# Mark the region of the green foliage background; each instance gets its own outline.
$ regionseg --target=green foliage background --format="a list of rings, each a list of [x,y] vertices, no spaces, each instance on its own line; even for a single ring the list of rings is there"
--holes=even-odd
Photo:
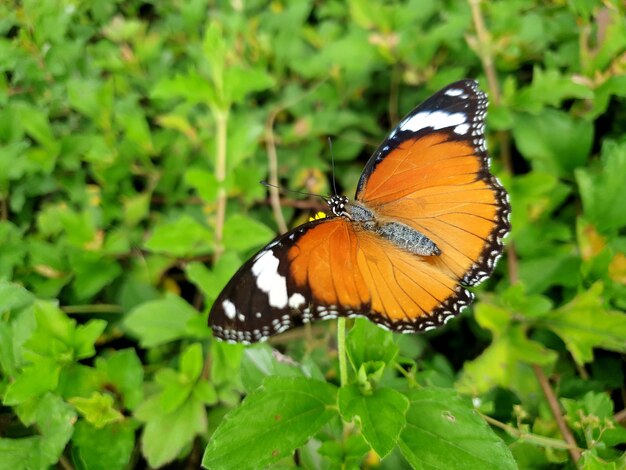
[[[626,341],[626,12],[623,2],[608,0],[532,1],[285,1],[9,0],[0,4],[0,392],[0,468],[124,468],[167,465],[216,468],[565,468],[614,469],[626,467],[624,358]],[[442,330],[419,336],[396,336],[359,320],[348,333],[349,380],[340,385],[333,321],[281,335],[269,344],[245,347],[214,342],[207,324],[208,308],[239,264],[274,236],[281,224],[258,180],[277,175],[286,188],[329,193],[327,136],[333,136],[338,184],[350,196],[368,155],[402,115],[443,85],[473,76],[490,95],[487,133],[493,168],[510,192],[513,211],[508,251],[492,279],[478,290],[476,306]],[[317,201],[283,201],[282,213],[289,227],[306,220]]]

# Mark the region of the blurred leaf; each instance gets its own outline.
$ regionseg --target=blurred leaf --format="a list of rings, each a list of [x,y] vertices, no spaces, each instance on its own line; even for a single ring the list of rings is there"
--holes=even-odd
[[[242,262],[235,252],[231,251],[226,251],[214,265],[212,269],[208,269],[204,264],[198,262],[194,262],[187,264],[186,271],[190,281],[194,283],[204,294],[208,303],[211,304],[214,299],[216,299],[220,292],[242,264]]]
[[[121,393],[125,407],[131,410],[135,408],[143,398],[143,391],[142,387],[144,374],[141,362],[134,349],[128,349],[116,350],[105,356],[100,356],[96,358],[95,366],[97,370],[101,371],[105,374],[107,382],[111,384],[117,392]]]
[[[516,116],[513,131],[513,135],[516,144],[523,156],[532,162],[533,169],[564,176],[570,173],[575,169],[584,165],[589,157],[593,140],[594,130],[591,123],[571,117],[570,115],[561,111],[547,109],[537,116],[521,114]]]
[[[251,218],[240,214],[235,214],[227,219],[224,226],[223,235],[224,244],[227,249],[243,252],[265,244],[275,236],[274,232],[266,226]]]
[[[146,302],[133,309],[125,318],[124,325],[130,333],[139,338],[142,347],[151,347],[179,339],[187,336],[187,321],[200,314],[186,302],[177,296],[169,294],[163,299]]]
[[[108,470],[114,468],[123,468],[130,460],[135,442],[135,430],[132,421],[128,420],[118,423],[98,429],[83,421],[77,421],[72,437],[73,451],[73,459],[79,469],[100,470]]]
[[[68,400],[84,417],[88,422],[98,429],[116,422],[122,421],[124,417],[120,411],[114,408],[114,401],[111,395],[93,392],[90,398],[75,397]]]
[[[225,466],[241,468],[255,468],[264,467],[289,455],[298,447],[302,445],[337,413],[332,409],[336,402],[336,389],[330,384],[312,379],[303,378],[269,377],[265,382],[262,388],[247,396],[242,405],[230,412],[214,433],[205,451],[202,465],[208,468],[217,468]],[[250,461],[249,455],[254,455],[254,462]]]
[[[548,69],[544,71],[540,67],[535,67],[533,71],[533,80],[531,85],[520,92],[516,99],[523,109],[536,114],[545,112],[544,105],[559,106],[566,98],[572,98],[589,99],[593,97],[593,92],[589,87],[579,83],[576,83],[572,77],[562,75],[557,69]]]
[[[180,359],[180,370],[190,382],[195,382],[199,378],[202,371],[203,363],[203,355],[201,343],[194,343],[184,350]]]
[[[3,404],[10,406],[20,404],[44,394],[55,389],[58,383],[60,367],[55,361],[49,358],[41,358],[36,362],[25,366],[20,373],[7,387],[4,393]]]
[[[400,448],[407,461],[416,468],[457,468],[482,470],[487,469],[515,469],[517,466],[510,451],[504,443],[472,408],[452,390],[432,388],[413,391],[409,394],[410,406],[406,416],[407,425],[401,435]]]
[[[135,416],[146,423],[142,436],[142,451],[151,467],[159,467],[175,459],[185,446],[189,445],[196,435],[205,431],[207,425],[205,408],[203,402],[191,398],[172,411],[168,412],[163,411],[158,404],[160,400],[158,395],[145,402],[136,410]]]
[[[593,360],[593,349],[597,347],[622,353],[626,353],[626,316],[620,312],[607,310],[603,304],[602,294],[603,288],[601,284],[597,283],[591,289],[580,294],[567,304],[542,318],[541,325],[551,329],[562,338],[570,352],[578,364],[582,365]]]
[[[493,341],[482,354],[475,359],[466,362],[457,384],[457,388],[460,392],[474,395],[484,393],[497,386],[516,390],[521,382],[523,384],[525,373],[532,376],[532,372],[526,364],[537,364],[546,365],[554,363],[557,357],[557,353],[544,347],[539,343],[528,339],[519,324],[508,328],[505,332],[494,337]]]
[[[168,221],[155,225],[154,230],[152,234],[145,244],[146,249],[156,252],[163,253],[177,257],[189,256],[210,253],[213,247],[213,233],[190,216],[184,215],[174,221]]]
[[[406,424],[405,415],[409,407],[409,401],[402,393],[390,388],[376,388],[371,395],[363,395],[356,384],[340,388],[338,395],[338,405],[344,420],[349,421],[356,417],[360,424],[363,435],[371,446],[381,458],[387,456],[399,441],[400,434]]]
[[[626,193],[622,190],[626,185],[626,143],[619,144],[608,140],[603,146],[602,150],[600,167],[596,167],[592,169],[578,169],[575,174],[583,202],[584,211],[587,219],[596,225],[600,231],[611,231],[626,225],[626,211],[621,209],[626,206]]]
[[[39,436],[16,439],[0,438],[0,453],[3,457],[2,464],[4,468],[21,469],[43,469],[54,465],[60,458],[66,445],[71,437],[76,416],[71,406],[65,403],[58,396],[48,393],[38,400],[35,411],[35,418],[40,434]]]

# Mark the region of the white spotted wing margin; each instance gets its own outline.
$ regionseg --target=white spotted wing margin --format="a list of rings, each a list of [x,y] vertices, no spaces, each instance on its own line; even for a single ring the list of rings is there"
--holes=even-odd
[[[215,301],[210,311],[209,322],[215,336],[222,340],[247,344],[266,340],[271,336],[313,319],[308,313],[312,311],[312,302],[309,292],[295,287],[289,275],[289,267],[288,252],[301,235],[318,224],[327,222],[333,218],[325,218],[304,224],[278,237],[246,262],[231,279]]]

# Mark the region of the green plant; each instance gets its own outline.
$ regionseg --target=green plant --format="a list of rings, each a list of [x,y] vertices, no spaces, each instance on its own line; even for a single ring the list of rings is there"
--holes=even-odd
[[[29,0],[0,4],[0,394],[3,405],[0,429],[0,468],[123,468],[174,464],[215,468],[294,467],[317,468],[621,468],[626,465],[623,355],[626,351],[626,199],[626,9],[615,1],[503,2],[409,0],[393,3],[360,0],[317,2],[188,2]],[[288,188],[329,193],[327,137],[333,135],[338,185],[350,194],[371,151],[403,114],[440,87],[463,77],[477,78],[490,97],[487,135],[493,166],[511,195],[513,228],[505,256],[491,280],[478,290],[476,306],[440,331],[400,337],[362,321],[339,322],[321,322],[248,348],[215,342],[207,325],[208,309],[235,269],[278,231],[302,222],[320,207],[318,200],[287,200],[257,184],[263,178]]]

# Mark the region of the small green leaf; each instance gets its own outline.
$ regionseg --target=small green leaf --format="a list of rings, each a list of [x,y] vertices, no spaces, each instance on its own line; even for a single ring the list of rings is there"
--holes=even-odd
[[[195,382],[200,376],[203,366],[203,358],[202,347],[200,343],[194,343],[184,350],[181,356],[180,363],[180,370],[190,382]]]
[[[302,445],[336,414],[333,408],[336,402],[336,388],[327,383],[312,379],[302,378],[270,377],[259,390],[247,396],[242,404],[227,415],[213,435],[205,451],[202,465],[209,469],[226,468],[264,468],[281,459],[292,454],[295,449]],[[252,454],[254,459],[249,459]]]
[[[75,359],[83,359],[91,357],[96,354],[95,347],[96,340],[102,335],[108,323],[104,320],[93,319],[87,322],[86,324],[77,326],[73,339],[74,355]]]
[[[149,250],[178,257],[206,254],[212,252],[213,246],[213,233],[194,219],[188,215],[184,215],[174,221],[168,221],[155,225],[152,235],[145,243],[145,247]]]
[[[410,406],[406,416],[407,424],[400,438],[400,448],[407,461],[415,468],[435,468],[448,469],[455,468],[483,470],[492,469],[497,470],[518,469],[510,451],[504,443],[472,408],[452,390],[430,388],[413,391],[409,394]]]
[[[144,374],[141,362],[134,348],[117,350],[105,356],[96,357],[95,368],[105,374],[107,382],[113,385],[118,392],[122,394],[124,406],[132,411],[143,399],[143,382]]]
[[[225,248],[241,252],[243,252],[265,244],[276,235],[273,231],[263,224],[249,217],[240,214],[236,214],[228,218],[224,226],[223,238]]]
[[[378,388],[368,395],[363,395],[356,384],[340,388],[338,395],[338,402],[340,411],[344,420],[349,421],[356,417],[360,423],[363,436],[380,457],[384,458],[397,445],[400,434],[406,424],[405,415],[409,406],[409,401],[402,393],[390,388]]]
[[[621,312],[607,310],[603,305],[602,292],[603,288],[601,284],[597,283],[590,289],[576,296],[572,301],[542,318],[540,324],[550,329],[562,338],[570,352],[578,364],[582,365],[593,360],[593,348],[599,348],[615,351],[623,354],[626,353],[626,316]]]
[[[90,424],[99,429],[112,423],[122,421],[124,417],[121,412],[114,407],[114,401],[111,395],[99,393],[94,391],[89,398],[75,397],[68,400],[71,404],[73,404],[76,408]]]
[[[362,318],[357,318],[347,337],[347,349],[350,360],[354,370],[358,371],[361,365],[367,362],[383,361],[386,365],[393,360],[398,352],[398,348],[394,341],[393,334],[378,327],[371,322]]]
[[[179,339],[187,336],[187,321],[200,314],[179,297],[169,293],[164,299],[145,302],[129,312],[124,322],[124,326],[134,335],[139,338],[142,347],[151,347]]]

